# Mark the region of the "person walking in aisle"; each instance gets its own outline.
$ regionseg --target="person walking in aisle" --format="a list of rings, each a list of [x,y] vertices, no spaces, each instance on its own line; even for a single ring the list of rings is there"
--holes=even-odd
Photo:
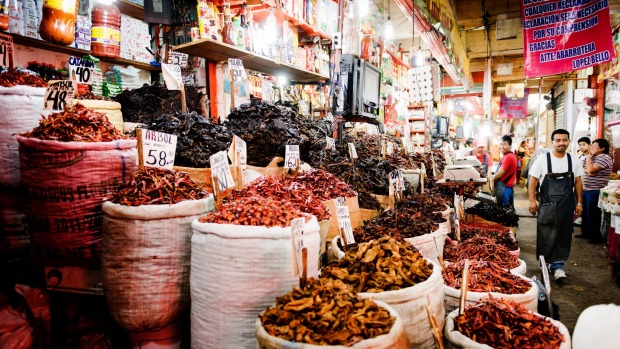
[[[517,159],[515,155],[511,150],[512,144],[512,138],[506,135],[501,137],[499,146],[500,150],[503,155],[499,165],[498,173],[493,177],[494,189],[494,195],[498,204],[514,207],[514,195],[513,188],[516,181]]]
[[[470,151],[465,155],[470,156],[476,156],[483,168],[483,173],[486,174],[487,178],[489,177],[491,172],[493,161],[490,153],[483,148],[485,148],[481,140],[476,140],[474,143],[474,149]]]
[[[579,149],[577,154],[580,162],[582,163],[585,171],[585,161],[586,157],[589,153],[589,150],[591,142],[589,137],[581,137],[578,141],[578,147]],[[585,214],[585,208],[582,216],[576,218],[574,223],[577,227],[582,225],[583,217]],[[581,234],[575,237],[582,238],[587,237],[583,235],[583,229]]]
[[[563,129],[556,129],[551,135],[553,151],[544,155],[538,156],[530,170],[530,181],[528,186],[529,202],[529,210],[532,215],[537,215],[537,241],[536,252],[537,256],[543,255],[555,279],[560,282],[567,277],[564,269],[565,261],[569,257],[573,231],[573,219],[574,215],[580,216],[582,212],[582,184],[583,168],[577,159],[573,159],[567,150],[570,143],[569,132]],[[540,182],[540,207],[537,203],[535,193]]]
[[[598,202],[600,190],[607,185],[612,171],[613,162],[609,154],[610,145],[608,141],[601,138],[593,141],[589,148],[589,152],[583,161],[584,172],[583,185],[583,211],[582,234],[576,237],[588,238],[590,244],[596,244],[604,242],[603,237],[600,230],[601,226],[601,210],[598,206]]]

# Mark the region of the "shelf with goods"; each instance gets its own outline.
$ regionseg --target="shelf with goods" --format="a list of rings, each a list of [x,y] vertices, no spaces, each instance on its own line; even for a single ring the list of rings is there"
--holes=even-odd
[[[332,36],[325,32],[307,23],[304,19],[300,19],[295,17],[281,9],[276,9],[274,12],[278,23],[281,23],[285,20],[289,21],[291,25],[301,30],[305,36],[317,36],[324,40],[331,40]],[[253,7],[252,12],[253,18],[256,23],[261,22],[265,20],[269,14],[269,6],[262,6],[260,7]]]
[[[127,0],[118,0],[115,4],[122,14],[124,14],[140,20],[144,22],[145,15],[144,11],[144,7],[140,5]]]

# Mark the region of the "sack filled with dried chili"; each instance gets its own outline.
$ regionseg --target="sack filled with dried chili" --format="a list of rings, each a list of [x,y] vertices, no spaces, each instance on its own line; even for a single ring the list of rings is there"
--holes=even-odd
[[[191,325],[192,347],[210,349],[230,348],[255,349],[257,344],[253,329],[256,317],[259,313],[273,304],[274,295],[287,293],[293,285],[298,285],[299,279],[293,276],[291,228],[278,226],[271,227],[228,224],[204,223],[195,219],[192,225],[194,232],[192,239],[190,290],[192,303],[191,310]],[[312,217],[303,227],[303,244],[308,249],[307,268],[307,277],[314,277],[318,276],[319,247],[320,243],[319,226],[316,218]],[[223,204],[222,212],[226,212]]]

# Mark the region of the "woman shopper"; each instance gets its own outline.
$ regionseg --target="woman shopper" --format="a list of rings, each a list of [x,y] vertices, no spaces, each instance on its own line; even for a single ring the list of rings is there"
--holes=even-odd
[[[588,243],[595,244],[604,242],[603,235],[600,230],[601,226],[601,210],[598,206],[598,202],[600,190],[608,184],[609,179],[612,169],[613,162],[610,156],[608,155],[610,146],[608,141],[602,138],[593,141],[590,146],[589,152],[583,161],[583,165],[585,174],[583,178],[583,219],[581,228],[582,232],[581,237],[590,239]]]

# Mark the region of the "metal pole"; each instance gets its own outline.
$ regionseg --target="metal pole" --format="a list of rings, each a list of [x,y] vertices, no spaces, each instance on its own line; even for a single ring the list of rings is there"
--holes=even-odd
[[[540,114],[542,95],[542,84],[543,80],[541,78],[539,81],[538,92],[539,98],[538,103],[538,107],[536,111],[536,124],[535,141],[536,143],[534,145],[537,152],[538,154],[539,148],[538,150],[538,145],[540,142],[540,136],[539,132],[540,128],[539,126],[540,122]]]

